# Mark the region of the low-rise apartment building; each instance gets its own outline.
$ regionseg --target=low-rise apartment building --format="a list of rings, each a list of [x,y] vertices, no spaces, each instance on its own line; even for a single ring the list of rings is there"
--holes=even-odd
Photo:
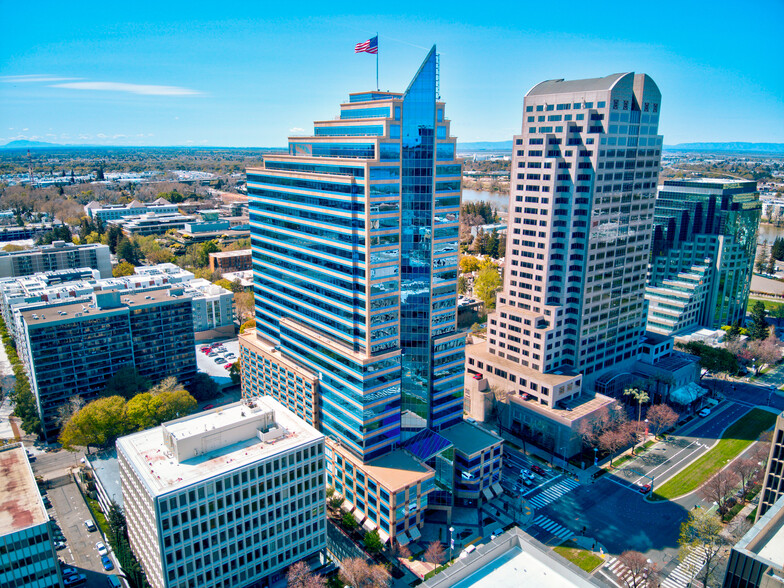
[[[55,241],[51,244],[13,252],[0,252],[0,278],[24,276],[42,272],[50,272],[58,270],[78,268],[89,268],[98,269],[101,278],[112,277],[112,270],[109,247],[102,244],[95,244],[77,245],[60,241]]]

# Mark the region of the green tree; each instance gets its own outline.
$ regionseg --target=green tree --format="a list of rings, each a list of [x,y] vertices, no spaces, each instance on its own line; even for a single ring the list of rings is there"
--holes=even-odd
[[[459,295],[464,295],[468,292],[469,286],[468,278],[464,275],[460,275],[458,278],[457,290]]]
[[[500,257],[499,253],[499,249],[500,241],[497,229],[493,229],[489,237],[488,237],[486,254],[495,259]]]
[[[135,266],[130,263],[124,261],[113,267],[112,272],[113,277],[117,277],[130,276],[135,274]]]
[[[79,446],[88,447],[108,447],[119,437],[131,431],[126,418],[126,403],[124,398],[120,396],[112,396],[92,401],[72,416],[60,434],[60,442],[65,449],[71,450]]]
[[[117,257],[135,266],[140,265],[142,257],[141,251],[138,244],[136,242],[126,238],[123,238],[119,243],[117,247]]]
[[[103,396],[120,396],[126,399],[129,399],[140,393],[145,391],[150,388],[151,384],[150,380],[145,377],[141,376],[135,366],[129,364],[122,367],[107,381],[101,394]]]
[[[756,259],[755,266],[756,272],[761,274],[765,272],[768,257],[767,250],[767,243],[763,243],[762,247],[760,248],[759,253]]]
[[[161,422],[158,417],[162,400],[159,396],[152,394],[148,392],[144,392],[135,396],[128,401],[126,408],[127,419],[130,426],[135,430],[145,430],[157,426]]]
[[[679,542],[679,559],[684,560],[695,549],[700,548],[704,551],[703,558],[704,566],[701,573],[701,579],[704,586],[708,586],[721,561],[721,549],[725,543],[721,535],[723,526],[718,514],[701,508],[696,508],[688,512],[688,519],[681,524]]]
[[[107,232],[107,244],[109,245],[111,253],[116,254],[117,252],[117,248],[121,241],[125,238],[123,233],[121,229],[115,225],[111,225]]]
[[[774,241],[771,250],[771,255],[773,259],[780,261],[784,261],[784,238],[778,236]]]
[[[255,319],[250,319],[242,324],[240,327],[240,334],[244,333],[249,329],[253,329],[256,327],[256,323]]]
[[[220,248],[214,240],[210,240],[202,244],[199,250],[197,260],[197,265],[200,267],[206,267],[209,263],[209,254],[212,253],[219,252]]]
[[[216,398],[220,392],[217,384],[208,374],[202,372],[198,372],[187,389],[192,396],[199,402]]]
[[[485,267],[478,272],[474,285],[474,291],[477,297],[482,300],[488,310],[495,308],[496,300],[496,293],[502,288],[502,281],[500,275],[495,267]]]
[[[241,383],[241,373],[242,369],[241,360],[241,356],[238,359],[234,361],[229,369],[229,375],[233,384],[236,385]]]
[[[751,324],[749,328],[749,337],[753,340],[761,340],[767,338],[769,329],[769,324],[766,319],[767,312],[763,302],[758,300],[759,301],[755,301],[751,309]]]
[[[363,540],[365,547],[369,553],[374,554],[379,553],[383,548],[383,543],[381,542],[379,534],[377,530],[373,530],[366,533]]]
[[[728,342],[736,340],[740,337],[741,333],[741,328],[738,320],[731,325],[725,336],[725,341]]]
[[[469,255],[464,255],[460,257],[459,266],[461,273],[471,273],[480,269],[480,261],[477,257]]]
[[[776,261],[772,254],[771,254],[770,258],[769,258],[767,263],[766,272],[769,274],[775,274],[776,270]]]
[[[344,512],[341,520],[344,527],[350,530],[356,529],[358,527],[358,523],[355,517],[349,512]]]
[[[25,377],[24,383],[15,387],[13,395],[15,404],[14,415],[21,419],[22,429],[29,434],[40,434],[42,431],[41,422],[35,398]]]
[[[197,408],[197,401],[185,389],[181,388],[176,390],[160,392],[158,395],[161,401],[159,412],[160,423],[192,414]]]
[[[646,403],[651,399],[646,391],[641,389],[635,388],[628,388],[623,391],[624,396],[631,396],[638,404],[638,419],[635,434],[638,434],[640,430],[641,408],[642,404]],[[633,450],[634,453],[634,447]]]

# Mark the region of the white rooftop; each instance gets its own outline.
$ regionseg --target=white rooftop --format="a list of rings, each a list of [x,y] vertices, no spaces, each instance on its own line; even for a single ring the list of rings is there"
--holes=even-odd
[[[323,438],[322,434],[270,397],[264,397],[249,403],[239,402],[165,423],[160,426],[123,437],[117,441],[118,450],[126,455],[153,494],[159,495],[180,487],[187,486],[293,449],[301,445]]]

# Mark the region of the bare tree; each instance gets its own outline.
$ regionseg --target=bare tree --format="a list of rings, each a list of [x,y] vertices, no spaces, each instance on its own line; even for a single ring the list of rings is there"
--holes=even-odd
[[[406,559],[411,556],[411,552],[409,548],[405,545],[403,545],[395,541],[390,545],[389,550],[391,556],[396,559]]]
[[[682,562],[695,549],[700,549],[703,558],[702,575],[702,584],[707,587],[711,578],[722,562],[721,550],[724,544],[721,534],[723,526],[718,515],[704,509],[695,509],[690,511],[687,520],[682,523],[679,540],[679,558]],[[691,573],[696,574],[699,570],[694,569]]]
[[[374,565],[368,564],[365,560],[358,558],[349,558],[342,561],[339,576],[341,581],[355,588],[385,588],[389,585],[390,577],[389,573],[382,565]]]
[[[740,482],[740,478],[733,470],[726,468],[718,472],[703,485],[700,491],[703,497],[716,503],[720,513],[726,512],[726,502]]]
[[[740,479],[744,502],[745,502],[745,493],[755,473],[759,468],[757,460],[750,458],[738,458],[730,466],[731,471]]]
[[[668,429],[677,423],[679,416],[671,407],[665,404],[658,404],[649,408],[647,412],[646,417],[656,438],[660,435],[662,431]]]
[[[770,455],[772,436],[772,431],[765,431],[759,436],[758,441],[753,448],[751,457],[761,464],[762,468],[764,468]]]
[[[605,431],[599,438],[599,447],[604,451],[611,455],[610,465],[612,465],[612,460],[615,453],[629,445],[632,441],[632,430],[627,423],[617,428]]]
[[[439,566],[444,561],[445,557],[444,548],[440,541],[433,541],[428,546],[424,554],[424,559],[429,563]]]
[[[303,561],[299,561],[289,567],[287,574],[287,584],[289,588],[321,588],[326,586],[326,581],[323,576],[312,573],[308,565]]]
[[[782,356],[782,352],[780,343],[775,333],[771,332],[769,336],[763,340],[755,340],[751,341],[747,344],[748,354],[754,368],[755,375],[757,375],[762,366],[767,364],[770,365],[774,364],[780,360]]]
[[[658,575],[658,571],[655,565],[649,562],[646,556],[640,552],[628,550],[622,553],[618,558],[621,563],[629,570],[618,577],[627,588],[654,588],[659,586]]]
[[[83,407],[85,403],[82,397],[77,395],[69,398],[68,402],[60,406],[57,411],[57,415],[56,419],[60,427],[63,429],[71,417]]]

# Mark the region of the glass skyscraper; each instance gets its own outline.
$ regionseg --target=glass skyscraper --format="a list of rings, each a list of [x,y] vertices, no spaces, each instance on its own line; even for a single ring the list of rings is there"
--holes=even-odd
[[[313,137],[290,137],[288,154],[267,155],[262,168],[247,170],[257,329],[241,337],[244,396],[270,394],[318,428],[355,463],[366,464],[395,452],[401,444],[420,433],[434,433],[462,422],[464,338],[457,330],[458,231],[462,166],[455,156],[455,141],[438,94],[438,64],[434,46],[404,93],[374,91],[351,94],[335,120],[316,121]],[[419,474],[433,477],[427,465]],[[450,444],[440,436],[440,449]]]

